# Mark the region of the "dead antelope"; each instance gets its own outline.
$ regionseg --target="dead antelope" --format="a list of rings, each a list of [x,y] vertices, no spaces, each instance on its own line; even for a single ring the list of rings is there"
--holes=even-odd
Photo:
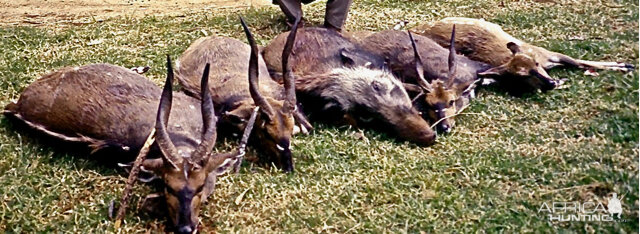
[[[445,132],[450,132],[455,123],[454,116],[466,106],[474,96],[474,92],[479,72],[489,69],[489,65],[471,60],[463,56],[456,56],[454,48],[448,50],[426,37],[396,30],[386,30],[369,35],[359,40],[358,44],[370,52],[385,58],[390,69],[393,73],[406,83],[405,87],[410,94],[415,94],[414,104],[430,122],[437,122],[437,130]]]
[[[602,62],[588,61],[575,59],[563,54],[550,51],[527,43],[517,39],[503,31],[500,26],[486,21],[477,19],[453,17],[415,27],[412,31],[430,38],[446,48],[450,45],[449,31],[454,24],[458,27],[455,47],[458,52],[474,60],[484,62],[494,67],[481,73],[480,76],[494,77],[515,94],[533,91],[539,88],[544,91],[553,89],[562,84],[563,80],[554,79],[547,74],[546,70],[561,65],[577,67],[583,69],[602,69],[626,71],[632,70],[633,66],[628,64],[615,62]]]
[[[213,111],[213,106],[207,90],[203,90],[202,101],[177,93],[172,93],[173,72],[168,60],[168,73],[164,89],[160,89],[154,83],[126,68],[105,64],[98,64],[79,67],[70,67],[45,75],[25,89],[17,103],[11,103],[5,109],[4,114],[12,117],[41,132],[58,139],[89,145],[93,152],[108,148],[115,148],[134,153],[141,148],[155,123],[156,139],[149,156],[143,163],[143,169],[153,173],[163,180],[165,186],[162,195],[167,208],[168,218],[177,233],[191,233],[196,230],[200,206],[214,190],[216,176],[228,166],[231,160],[236,158],[238,152],[216,155],[210,155],[216,139],[216,118]],[[204,71],[204,78],[210,69],[207,65]],[[202,83],[207,85],[207,79],[203,79]]]
[[[257,117],[255,131],[251,143],[270,158],[269,162],[273,162],[280,168],[287,172],[293,171],[293,161],[290,146],[291,139],[294,128],[294,119],[300,123],[303,131],[311,128],[305,117],[296,108],[296,99],[292,77],[286,77],[284,87],[271,79],[260,56],[253,36],[242,18],[241,22],[249,42],[250,46],[236,39],[221,37],[207,37],[196,40],[180,57],[177,73],[180,82],[188,92],[196,94],[201,90],[197,71],[201,69],[203,63],[210,63],[219,70],[209,76],[209,87],[211,91],[213,100],[222,116],[221,127],[226,127],[233,132],[242,131],[252,111],[256,106],[260,107],[261,114]],[[280,50],[284,57],[288,56],[290,50]],[[287,43],[292,43],[295,39],[295,33],[292,38],[288,38]]]

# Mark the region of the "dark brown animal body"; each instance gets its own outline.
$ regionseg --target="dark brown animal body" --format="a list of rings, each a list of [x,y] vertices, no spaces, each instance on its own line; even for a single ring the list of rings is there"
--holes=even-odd
[[[175,99],[171,90],[172,76],[171,68],[163,91],[150,81],[128,69],[106,64],[96,64],[79,67],[70,67],[45,75],[25,89],[17,103],[8,104],[4,113],[15,118],[40,131],[59,139],[88,144],[95,150],[111,147],[117,147],[127,151],[135,152],[143,145],[151,128],[156,127],[155,143],[148,159],[143,162],[144,169],[155,174],[164,181],[165,189],[161,196],[167,208],[168,218],[177,233],[191,233],[197,229],[199,206],[213,192],[217,175],[225,168],[220,166],[230,159],[234,159],[236,154],[210,155],[216,137],[212,103],[210,99],[198,100],[176,92]],[[169,114],[173,108],[173,114],[169,121]]]
[[[293,161],[290,149],[290,143],[294,128],[294,118],[300,122],[306,123],[306,118],[295,109],[295,92],[287,95],[284,87],[270,78],[263,61],[257,51],[252,51],[252,47],[236,39],[215,36],[198,39],[181,55],[177,71],[178,79],[188,92],[198,94],[200,89],[197,71],[201,69],[203,63],[211,63],[213,67],[220,68],[218,72],[211,73],[209,77],[209,87],[214,102],[222,116],[220,125],[227,128],[236,133],[242,131],[254,108],[259,105],[262,114],[257,117],[255,130],[251,143],[270,158],[268,163],[272,162],[287,172],[293,170]],[[292,102],[293,107],[288,106],[287,102]],[[255,52],[255,59],[251,56]],[[249,42],[253,41],[252,35]],[[254,78],[250,74],[255,74]]]
[[[612,62],[602,62],[588,61],[575,59],[563,54],[550,51],[527,43],[517,39],[502,30],[500,26],[483,20],[469,18],[453,17],[415,27],[412,31],[432,39],[444,47],[448,47],[450,43],[449,33],[452,26],[457,25],[457,36],[455,40],[455,47],[457,51],[471,59],[487,63],[494,67],[480,74],[486,76],[494,76],[501,82],[505,82],[508,89],[512,89],[515,93],[528,92],[537,89],[548,90],[560,85],[562,81],[554,79],[547,74],[545,69],[563,65],[577,67],[584,69],[605,69],[627,71],[633,70],[633,66],[624,63]]]
[[[362,50],[353,39],[342,36],[340,33],[330,29],[314,27],[300,28],[299,30],[292,57],[291,66],[293,70],[298,77],[302,76],[328,73],[334,69],[347,66],[353,67],[360,66],[364,66],[368,68],[384,68],[384,59]],[[273,40],[263,49],[262,53],[271,76],[278,80],[282,73],[281,52],[284,46],[288,31],[279,35]]]
[[[143,129],[150,129],[154,126],[160,95],[162,90],[149,80],[125,68],[107,64],[96,64],[79,67],[67,67],[48,74],[37,80],[24,90],[18,102],[7,107],[6,113],[16,117],[33,127],[53,136],[67,141],[86,142],[95,150],[107,147],[120,147],[135,152],[142,146],[149,132]],[[176,104],[173,108],[175,112],[168,126],[172,139],[188,143],[195,143],[200,140],[202,129],[202,118],[200,114],[200,105],[198,100],[182,94],[176,94],[174,98]]]
[[[291,58],[291,67],[296,76],[296,91],[304,109],[313,119],[334,122],[341,122],[364,127],[381,128],[400,137],[420,144],[429,145],[435,143],[435,134],[427,123],[413,107],[409,98],[401,83],[385,68],[384,59],[362,49],[351,40],[332,30],[321,28],[304,28],[299,30],[296,42],[293,47]],[[268,68],[273,77],[279,77],[282,70],[280,57],[276,53],[282,49],[284,39],[289,33],[284,33],[279,35],[262,51]]]
[[[437,126],[440,131],[448,132],[454,124],[454,117],[444,118],[455,114],[470,102],[474,95],[475,84],[478,80],[478,73],[486,70],[491,67],[484,63],[471,60],[463,56],[455,56],[454,65],[455,74],[450,81],[448,59],[450,51],[444,48],[429,38],[418,35],[412,35],[422,61],[423,75],[427,82],[430,82],[431,90],[433,95],[425,95],[431,99],[416,99],[415,105],[423,114],[427,118],[432,122],[440,121]],[[419,77],[416,71],[415,56],[411,41],[407,31],[386,30],[374,33],[358,41],[359,45],[371,52],[385,58],[391,71],[406,83],[419,84]]]

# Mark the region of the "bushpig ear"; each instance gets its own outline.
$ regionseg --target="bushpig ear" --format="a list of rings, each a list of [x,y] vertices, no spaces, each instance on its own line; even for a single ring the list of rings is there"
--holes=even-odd
[[[355,55],[350,51],[344,48],[340,50],[340,55],[342,63],[347,66],[354,66],[355,64]]]

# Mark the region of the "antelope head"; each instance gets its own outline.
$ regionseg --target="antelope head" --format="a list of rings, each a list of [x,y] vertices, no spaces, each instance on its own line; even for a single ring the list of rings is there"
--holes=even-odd
[[[491,68],[483,72],[478,73],[478,76],[491,78],[494,77],[511,76],[528,83],[528,85],[535,88],[540,88],[543,92],[554,88],[563,82],[550,77],[542,65],[536,62],[535,54],[531,54],[521,51],[520,46],[513,42],[509,42],[506,46],[512,53],[512,57],[505,63],[499,66]]]
[[[256,125],[253,139],[258,142],[262,152],[264,152],[276,166],[287,172],[293,172],[293,161],[290,147],[292,134],[294,129],[294,118],[298,112],[296,109],[296,99],[294,78],[288,63],[289,56],[291,52],[295,39],[298,26],[300,19],[296,20],[288,37],[282,55],[282,62],[284,74],[284,84],[285,96],[284,100],[279,100],[269,97],[262,96],[260,92],[259,79],[258,55],[259,50],[252,34],[243,19],[241,17],[241,23],[248,40],[251,47],[251,51],[248,74],[250,93],[255,105],[260,108],[260,113],[256,119]]]
[[[454,116],[457,112],[456,102],[458,99],[458,95],[470,87],[473,88],[473,82],[460,84],[455,84],[456,69],[454,41],[455,31],[455,24],[452,31],[451,42],[449,50],[448,64],[449,70],[446,81],[434,79],[429,83],[425,78],[423,64],[413,37],[410,31],[408,32],[414,52],[415,69],[418,75],[417,79],[418,87],[411,85],[405,84],[405,89],[420,93],[413,101],[423,101],[422,105],[426,106],[426,117],[436,123],[437,130],[446,133],[450,132],[455,123]]]
[[[167,57],[168,74],[160,100],[155,126],[156,132],[155,139],[163,157],[152,159],[148,159],[143,162],[143,170],[152,172],[163,180],[165,185],[163,193],[166,203],[168,218],[174,227],[176,233],[194,233],[197,227],[200,206],[213,191],[215,184],[215,169],[219,169],[227,158],[221,157],[214,157],[210,155],[216,139],[216,120],[212,100],[208,90],[208,82],[209,64],[206,65],[202,76],[201,105],[203,128],[202,138],[199,144],[184,142],[174,143],[170,138],[170,133],[166,130],[172,104],[172,92],[173,74],[170,57]]]

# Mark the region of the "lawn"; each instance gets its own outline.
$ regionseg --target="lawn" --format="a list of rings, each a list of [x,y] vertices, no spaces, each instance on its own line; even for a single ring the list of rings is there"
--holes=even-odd
[[[582,71],[571,69],[554,69],[550,75],[570,79],[568,88],[514,98],[496,89],[481,89],[476,100],[457,120],[457,125],[451,134],[439,136],[437,144],[426,148],[400,142],[374,131],[319,125],[311,135],[295,137],[293,144],[296,166],[296,173],[284,174],[271,168],[245,164],[239,174],[226,175],[219,179],[216,191],[201,212],[201,232],[395,232],[525,232],[638,232],[638,196],[638,70],[627,74],[604,70],[596,77],[583,75]],[[63,67],[97,63],[110,63],[127,67],[149,65],[152,69],[145,75],[160,85],[164,76],[165,53],[177,58],[195,39],[209,35],[229,36],[245,40],[238,19],[239,14],[244,16],[262,46],[287,28],[277,6],[259,8],[196,10],[185,15],[158,17],[119,17],[82,25],[4,26],[0,28],[0,106],[4,107],[40,75]],[[623,61],[638,65],[638,1],[623,0],[489,1],[409,1],[355,0],[346,26],[347,30],[384,30],[403,20],[410,21],[408,27],[449,16],[483,18],[499,24],[516,38],[582,59]],[[106,216],[109,201],[119,198],[125,186],[126,173],[119,169],[102,165],[82,152],[60,149],[25,131],[5,117],[0,117],[0,231],[20,233],[61,231],[89,233],[114,232],[113,222]],[[613,192],[622,197],[623,219],[615,222],[552,222],[539,208],[546,202],[607,202]],[[165,221],[141,214],[132,206],[122,230],[127,232],[163,231]],[[325,6],[322,1],[304,7],[306,18],[313,24],[321,24]],[[133,204],[153,189],[144,185],[136,185]],[[217,150],[228,150],[235,142],[219,142]],[[361,130],[367,140],[357,138]]]

